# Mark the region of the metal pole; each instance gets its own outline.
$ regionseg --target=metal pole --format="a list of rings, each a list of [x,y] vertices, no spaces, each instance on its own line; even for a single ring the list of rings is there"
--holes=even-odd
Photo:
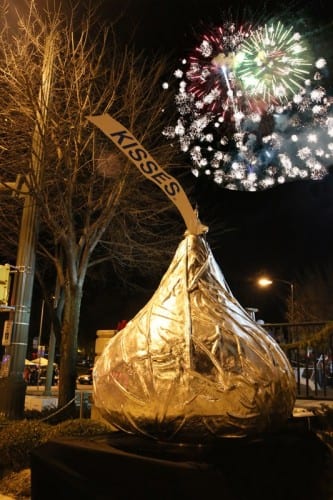
[[[42,353],[41,347],[42,327],[43,327],[44,313],[45,301],[43,298],[42,303],[40,318],[39,332],[38,339],[37,352],[39,360],[38,367],[37,387],[38,391],[39,389],[41,371],[41,358],[43,354]]]
[[[56,337],[54,329],[53,320],[51,323],[51,329],[49,342],[48,355],[48,362],[46,379],[45,384],[44,395],[51,396],[52,394],[52,382],[55,368],[54,363],[55,358],[56,342]],[[59,304],[60,288],[59,280],[57,280],[56,285],[55,294],[53,298],[53,305],[52,303],[53,310],[56,310]]]
[[[44,392],[43,394],[47,396],[51,396],[52,394],[52,384],[55,367],[54,366],[54,356],[56,344],[56,339],[53,327],[51,327],[48,352],[48,362],[46,376]]]
[[[40,87],[38,103],[39,107],[36,113],[36,122],[32,140],[31,173],[28,179],[28,186],[25,186],[24,201],[21,223],[16,266],[18,272],[15,275],[11,303],[15,310],[10,313],[10,318],[13,322],[11,345],[5,350],[9,357],[9,365],[8,376],[0,378],[0,415],[14,419],[23,418],[24,412],[26,384],[23,377],[27,349],[35,268],[36,252],[36,245],[38,230],[38,222],[37,203],[35,197],[29,194],[29,183],[40,189],[42,174],[45,130],[51,91],[51,84],[53,68],[54,50],[54,34],[52,33],[46,38],[42,74],[42,82]]]
[[[42,303],[40,317],[39,333],[38,340],[38,350],[41,343],[42,331],[44,316],[45,298],[44,300],[43,298]]]
[[[291,295],[291,322],[292,326],[291,327],[291,342],[295,341],[294,340],[294,302],[294,284],[292,283],[290,283]]]
[[[291,291],[291,323],[294,323],[294,291],[294,284],[292,283],[290,283]]]
[[[295,319],[295,311],[294,288],[294,284],[291,282],[287,280],[276,278],[272,280],[266,277],[263,277],[258,280],[259,285],[264,287],[269,286],[275,282],[280,282],[286,284],[290,287],[290,294],[291,306],[290,311],[291,311],[289,324],[293,326]],[[293,340],[293,328],[292,326],[288,328],[288,342],[292,342]]]

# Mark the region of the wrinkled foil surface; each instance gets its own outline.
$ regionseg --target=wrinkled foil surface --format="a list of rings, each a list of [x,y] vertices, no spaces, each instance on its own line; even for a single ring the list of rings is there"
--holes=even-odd
[[[170,265],[154,295],[142,310],[121,330],[110,340],[94,367],[94,403],[104,418],[114,426],[123,431],[160,440],[204,442],[212,438],[243,437],[277,429],[292,415],[296,395],[295,378],[288,360],[279,346],[236,300],[229,288],[204,236],[187,235],[181,242]]]

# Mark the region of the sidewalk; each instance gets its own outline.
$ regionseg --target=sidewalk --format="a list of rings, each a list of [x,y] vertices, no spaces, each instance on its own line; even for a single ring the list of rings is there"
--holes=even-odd
[[[52,386],[51,390],[51,394],[44,394],[45,386],[39,385],[41,386],[28,386],[26,391],[25,402],[25,410],[32,410],[41,411],[45,409],[57,408],[58,404],[58,386]],[[92,387],[93,386],[79,385],[75,392],[76,398],[76,405],[83,408],[87,401],[91,399]]]
[[[325,408],[333,409],[333,400],[323,399],[296,399],[293,412],[293,417],[308,417],[315,416],[316,410],[318,411]]]
[[[333,400],[329,399],[307,399],[299,398],[301,399],[296,399],[295,406],[295,408],[319,408],[323,406],[326,406],[333,409]]]
[[[45,386],[28,386],[26,394],[25,407],[27,409],[31,409],[42,410],[43,408],[51,406],[56,407],[58,402],[58,386],[53,386],[51,390],[51,395],[44,395]],[[293,417],[309,417],[315,415],[315,411],[327,407],[333,410],[333,399],[317,399],[311,398],[307,399],[303,398],[297,398],[295,404],[293,412]],[[92,393],[92,386],[84,386],[80,385],[76,392],[78,398],[81,393]]]

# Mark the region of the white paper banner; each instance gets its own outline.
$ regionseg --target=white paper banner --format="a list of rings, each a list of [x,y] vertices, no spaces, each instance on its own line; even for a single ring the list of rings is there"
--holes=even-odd
[[[117,121],[107,114],[88,116],[87,119],[101,130],[106,136],[110,138],[119,149],[130,159],[143,175],[162,189],[172,202],[176,205],[184,220],[188,231],[192,234],[202,234],[207,228],[201,224],[186,195],[178,181],[159,166],[153,158],[128,130]]]

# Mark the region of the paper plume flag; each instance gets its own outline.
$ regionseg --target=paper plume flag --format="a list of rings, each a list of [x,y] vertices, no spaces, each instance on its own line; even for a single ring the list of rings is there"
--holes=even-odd
[[[170,265],[154,295],[142,310],[119,332],[111,339],[96,363],[94,370],[94,403],[106,420],[121,430],[160,440],[202,442],[216,438],[248,436],[276,429],[283,425],[291,415],[295,401],[295,378],[288,360],[279,346],[262,327],[255,323],[235,298],[229,288],[204,236],[188,234],[181,242]]]
[[[178,181],[159,166],[153,158],[137,140],[130,131],[108,114],[94,116],[88,116],[87,119],[98,127],[109,138],[138,169],[145,177],[156,184],[177,207],[184,220],[188,230],[191,234],[202,234],[207,228],[201,224],[186,195]]]

